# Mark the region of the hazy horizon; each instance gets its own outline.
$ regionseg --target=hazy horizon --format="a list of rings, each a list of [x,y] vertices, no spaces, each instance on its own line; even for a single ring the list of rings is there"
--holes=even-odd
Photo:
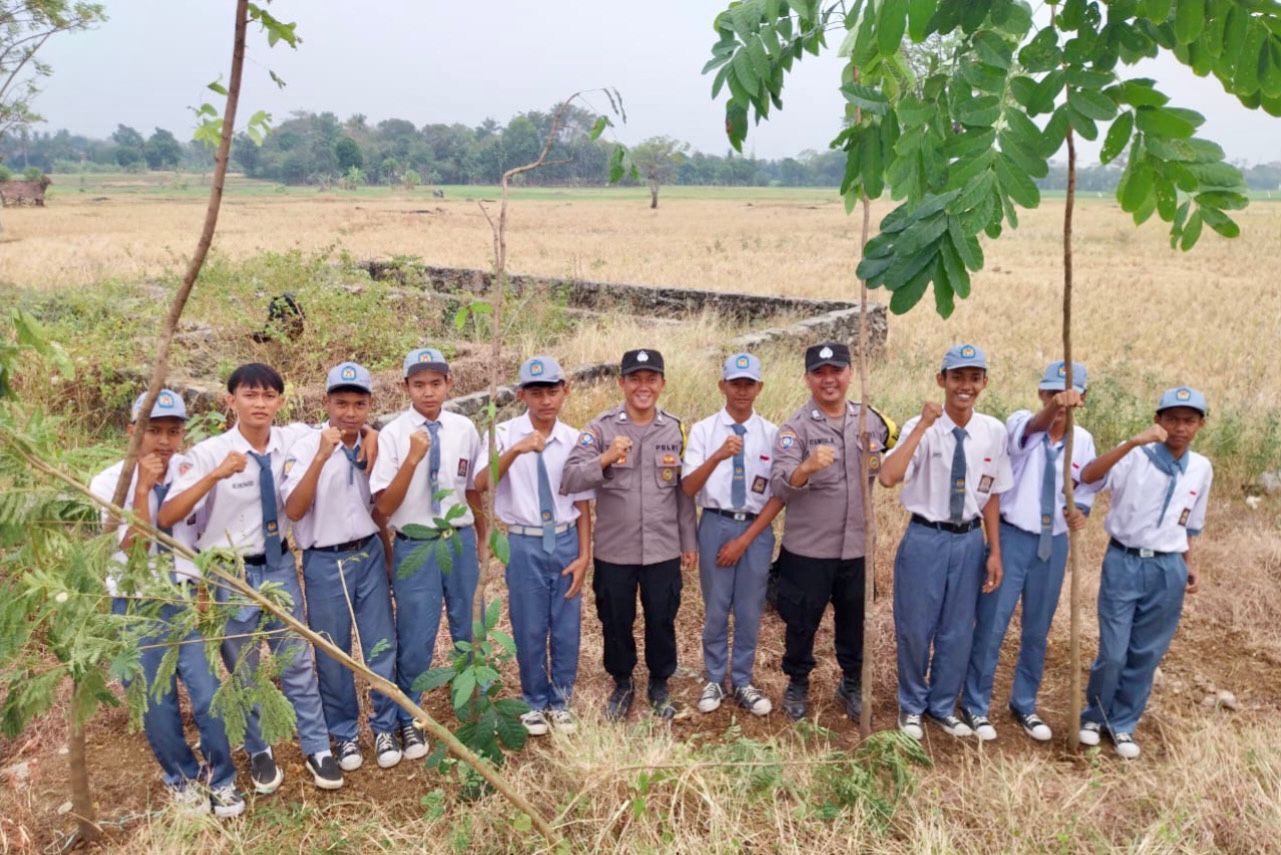
[[[394,117],[422,124],[480,125],[487,117],[504,123],[516,113],[547,109],[576,90],[607,86],[620,90],[629,120],[614,137],[631,145],[656,134],[675,137],[704,152],[720,154],[729,148],[723,129],[723,100],[710,100],[711,78],[699,74],[714,40],[712,20],[725,3],[700,0],[651,0],[642,12],[617,0],[563,0],[555,17],[528,3],[447,4],[433,0],[382,0],[375,12],[352,13],[353,5],[329,0],[275,0],[270,9],[279,19],[299,22],[300,48],[267,47],[264,34],[251,27],[239,122],[265,108],[278,124],[295,111],[365,114],[371,124]],[[123,0],[107,3],[108,21],[96,30],[51,39],[40,56],[55,69],[33,106],[48,119],[36,131],[66,130],[105,139],[122,123],[149,135],[158,126],[188,140],[194,124],[190,106],[219,99],[204,87],[228,72],[233,4]],[[795,66],[783,90],[784,109],[751,130],[743,153],[771,159],[794,156],[806,149],[823,150],[838,130],[844,102],[838,90],[840,62],[834,46],[821,57],[807,56]],[[1230,159],[1257,162],[1281,160],[1281,120],[1244,108],[1211,78],[1201,80],[1170,58],[1129,69],[1128,76],[1153,76],[1177,105],[1198,110],[1208,118],[1202,134],[1220,144]],[[594,92],[588,104],[603,113],[609,108],[604,96]],[[1097,161],[1098,144],[1084,143],[1083,161]],[[267,70],[275,71],[289,85],[278,90]]]

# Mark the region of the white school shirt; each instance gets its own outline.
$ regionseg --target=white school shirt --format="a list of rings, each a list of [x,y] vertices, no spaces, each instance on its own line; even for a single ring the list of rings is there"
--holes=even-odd
[[[110,501],[114,496],[115,490],[123,465],[123,459],[101,472],[91,480],[90,489],[95,496]],[[172,535],[174,539],[194,549],[197,537],[198,513],[193,511],[192,515],[172,527]],[[174,581],[198,580],[200,574],[193,562],[185,557],[174,554]],[[163,483],[172,483],[180,470],[191,465],[182,454],[174,454],[170,459]],[[138,475],[136,467],[124,501],[124,508],[132,510]],[[116,596],[118,572],[109,572],[105,583],[110,594]],[[151,520],[154,525],[159,504],[153,491],[149,499],[149,507]],[[117,545],[123,541],[130,525],[122,519],[117,528]],[[123,551],[118,550],[112,555],[112,560],[122,565],[127,564],[127,557]],[[158,553],[157,543],[153,542],[149,546],[149,553],[154,556]],[[110,514],[104,510],[101,515],[104,525],[110,522]],[[174,495],[172,487],[167,496]]]
[[[517,457],[499,483],[495,496],[495,514],[504,524],[538,528],[542,526],[538,492],[537,454],[529,453]],[[579,431],[558,419],[542,453],[553,496],[556,525],[576,522],[580,513],[574,502],[595,500],[594,490],[561,496],[560,489],[565,463],[579,436]],[[495,426],[496,446],[500,455],[534,431],[531,419],[527,413]],[[482,449],[478,466],[489,466],[488,436],[481,435]]]
[[[1000,497],[1001,513],[1006,522],[1024,531],[1039,535],[1041,528],[1041,492],[1045,466],[1044,432],[1026,433],[1026,427],[1034,415],[1030,410],[1018,410],[1007,419],[1008,445],[1014,485]],[[1096,491],[1093,485],[1080,484],[1080,472],[1097,455],[1091,433],[1079,426],[1074,426],[1073,469],[1075,489],[1074,500],[1077,506],[1092,507]],[[1067,526],[1063,508],[1063,488],[1062,449],[1064,444],[1062,440],[1053,444],[1057,452],[1055,463],[1055,507],[1051,533],[1058,535],[1066,533]]]
[[[177,476],[166,500],[180,495],[214,470],[234,450],[248,457],[244,470],[220,481],[197,503],[194,510],[205,512],[205,522],[196,544],[202,550],[227,546],[246,556],[262,555],[265,549],[261,495],[259,484],[261,465],[249,454],[256,451],[237,426],[195,445],[187,454],[191,467]],[[283,541],[288,521],[280,492],[284,462],[291,445],[316,431],[310,425],[293,423],[286,426],[272,426],[266,451],[271,457],[271,467],[277,506],[277,519]]]
[[[771,494],[769,484],[774,445],[779,427],[754,412],[744,424],[747,430],[743,437],[745,502],[744,512],[756,514],[761,512]],[[690,431],[684,455],[683,476],[688,478],[692,472],[702,466],[733,432],[732,426],[736,422],[723,407],[719,412],[696,423]],[[732,494],[734,464],[732,458],[717,465],[694,499],[699,507],[735,511]]]
[[[461,506],[465,512],[452,520],[452,525],[460,527],[473,524],[474,516],[466,500],[465,491],[475,489],[474,476],[476,466],[481,464],[481,441],[475,426],[464,416],[442,409],[438,419],[441,460],[438,476],[438,489],[450,491],[441,501],[440,512],[441,518],[454,506]],[[395,477],[408,453],[410,434],[419,429],[426,431],[426,417],[411,407],[388,424],[380,433],[377,459],[369,480],[370,491],[376,494],[386,489]],[[415,469],[404,499],[389,520],[390,525],[398,530],[409,523],[435,527],[428,473],[430,451]]]
[[[950,522],[951,470],[956,441],[952,431],[956,425],[945,411],[925,432],[908,465],[899,499],[905,509],[934,522]],[[964,443],[966,466],[966,495],[963,510],[963,520],[968,522],[978,517],[991,496],[1006,492],[1013,484],[1005,427],[999,419],[974,412],[965,428],[968,436]],[[916,415],[903,426],[901,437],[909,436],[921,418]],[[900,453],[906,444],[901,441],[886,454],[886,459]]]
[[[366,538],[379,530],[371,515],[372,504],[368,472],[353,467],[347,458],[340,442],[322,468],[317,481],[313,503],[304,516],[292,524],[291,537],[300,548],[326,547]],[[295,442],[285,456],[281,482],[281,499],[288,500],[312,464],[320,448],[320,430],[328,427],[327,421],[317,430]]]
[[[1203,528],[1213,475],[1212,465],[1207,458],[1190,450],[1186,451],[1187,461],[1186,471],[1177,475],[1174,491],[1163,518],[1159,518],[1170,479],[1147,459],[1143,446],[1133,449],[1115,464],[1103,481],[1099,491],[1111,490],[1112,500],[1105,522],[1105,529],[1112,538],[1131,548],[1182,553],[1188,551],[1188,535],[1197,536]]]

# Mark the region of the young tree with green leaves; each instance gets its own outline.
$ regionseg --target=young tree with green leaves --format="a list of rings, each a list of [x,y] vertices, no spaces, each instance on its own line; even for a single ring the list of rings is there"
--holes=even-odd
[[[741,149],[751,115],[758,122],[782,107],[781,92],[794,63],[827,47],[828,32],[843,32],[841,92],[845,99],[847,125],[830,144],[847,156],[842,192],[848,211],[861,199],[888,195],[901,203],[880,222],[880,233],[865,246],[856,274],[869,287],[889,290],[891,311],[900,315],[916,306],[932,286],[936,310],[946,318],[971,291],[971,275],[984,267],[982,242],[1018,225],[1018,209],[1035,209],[1042,201],[1034,180],[1048,174],[1049,159],[1066,147],[1070,173],[1064,227],[1064,360],[1071,366],[1071,221],[1074,199],[1075,137],[1103,140],[1100,158],[1106,164],[1126,155],[1116,199],[1138,225],[1155,214],[1169,224],[1171,245],[1188,251],[1207,227],[1228,238],[1240,232],[1230,213],[1248,204],[1243,178],[1218,145],[1198,135],[1203,116],[1173,105],[1152,79],[1128,75],[1126,68],[1164,53],[1202,76],[1211,75],[1246,107],[1281,116],[1281,4],[1266,0],[1062,0],[1038,18],[1023,0],[735,0],[715,20],[718,38],[704,72],[714,72],[713,97],[727,89],[726,125],[731,144]],[[1072,711],[1080,715],[1079,584],[1072,544]],[[911,47],[941,36],[956,40],[924,68],[909,61]],[[1071,460],[1071,414],[1064,466]]]
[[[631,149],[631,156],[640,175],[648,185],[651,197],[651,209],[657,209],[660,186],[674,181],[680,164],[684,161],[690,145],[665,136],[658,136],[647,139]]]

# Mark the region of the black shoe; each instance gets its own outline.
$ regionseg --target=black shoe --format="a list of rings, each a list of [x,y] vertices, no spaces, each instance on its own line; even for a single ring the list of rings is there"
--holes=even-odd
[[[254,786],[255,792],[261,795],[268,795],[275,792],[280,786],[284,779],[284,773],[277,765],[270,751],[268,750],[251,755],[251,776]]]
[[[658,718],[669,722],[675,717],[677,710],[671,699],[666,679],[658,681],[651,681],[648,686],[647,695],[654,714]]]
[[[306,765],[313,775],[314,783],[318,788],[326,790],[335,790],[343,787],[343,779],[342,772],[335,757],[330,753],[326,753],[323,759],[317,759],[319,755],[308,755],[306,759]]]
[[[606,711],[606,719],[616,722],[625,719],[629,714],[634,698],[634,686],[630,680],[616,682],[616,685],[607,702]]]
[[[343,771],[355,771],[363,765],[363,757],[357,740],[339,740],[337,747],[337,755],[339,759],[339,765]]]
[[[403,749],[402,756],[408,760],[419,759],[428,755],[428,746],[423,731],[419,729],[411,722],[403,725],[401,729],[401,736]]]
[[[800,720],[806,716],[808,696],[808,683],[791,680],[786,688],[783,697],[782,706],[786,715],[793,720]]]
[[[838,685],[835,694],[836,701],[843,706],[845,713],[849,719],[858,722],[861,718],[862,707],[861,702],[861,684],[845,677]]]

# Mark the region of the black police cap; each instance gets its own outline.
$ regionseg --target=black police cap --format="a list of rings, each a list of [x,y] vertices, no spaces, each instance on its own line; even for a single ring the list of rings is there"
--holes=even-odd
[[[850,351],[847,345],[836,342],[825,342],[808,347],[805,354],[805,372],[810,372],[824,365],[833,365],[839,367],[847,367],[851,365]]]
[[[664,363],[662,355],[659,351],[651,349],[639,349],[626,352],[622,357],[620,369],[623,376],[642,370],[649,370],[664,374]]]

